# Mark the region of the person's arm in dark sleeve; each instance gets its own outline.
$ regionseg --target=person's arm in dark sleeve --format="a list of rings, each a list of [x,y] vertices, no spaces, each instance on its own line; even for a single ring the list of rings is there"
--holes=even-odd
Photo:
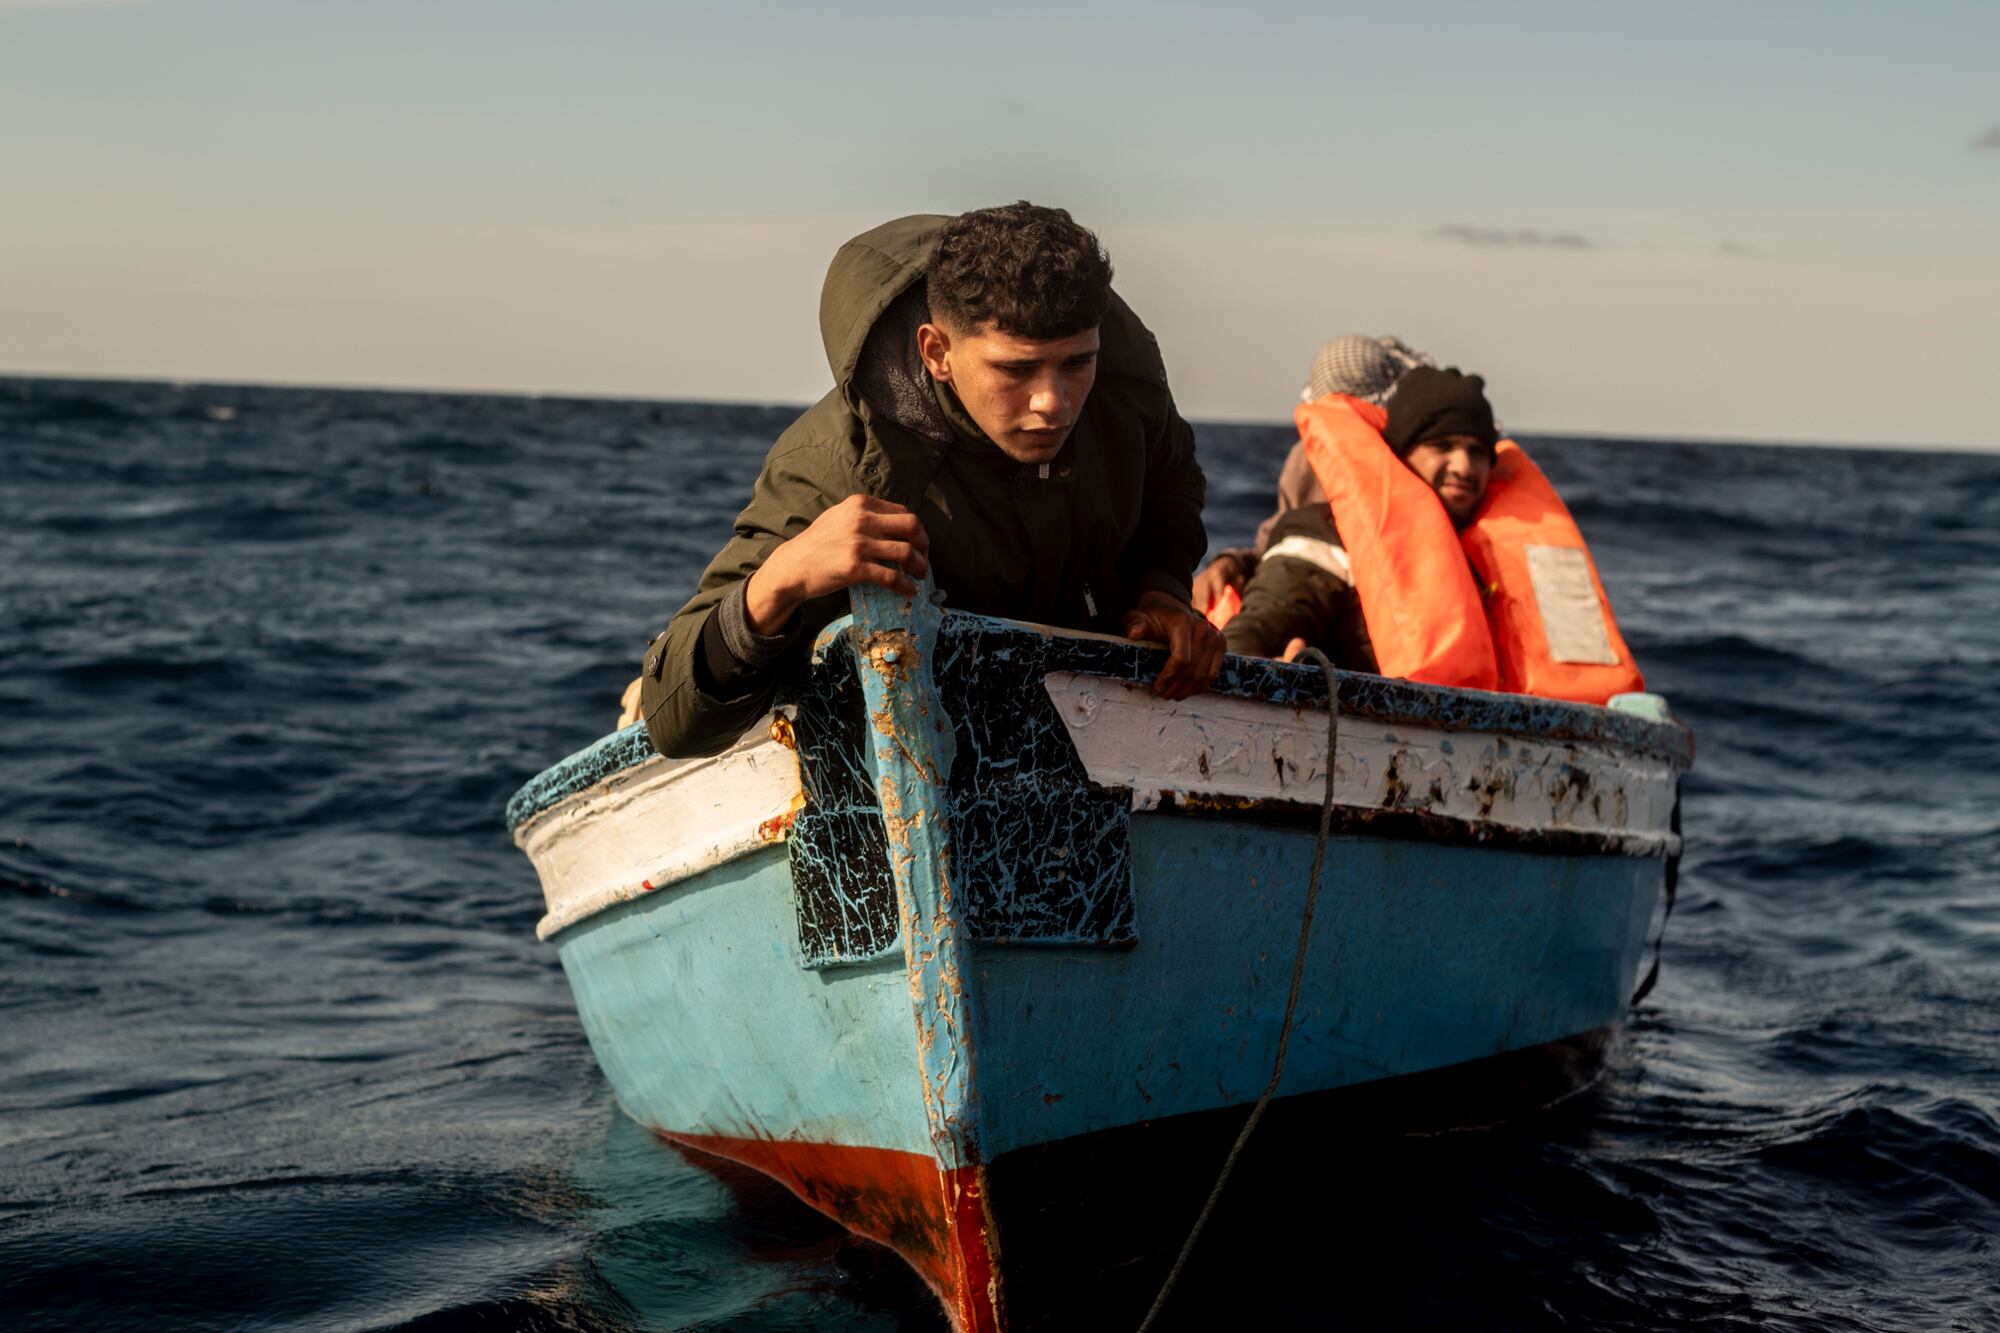
[[[776,635],[755,635],[744,615],[744,585],[778,545],[805,530],[816,516],[845,495],[852,483],[834,474],[824,453],[807,445],[787,449],[782,439],[755,482],[751,500],[737,519],[734,535],[710,563],[694,595],[649,646],[642,661],[641,713],[656,751],[675,758],[711,754],[726,748],[770,708],[776,682],[802,642],[813,607]],[[822,625],[836,611],[817,617]]]
[[[1127,638],[1165,643],[1170,651],[1152,690],[1163,699],[1183,699],[1210,687],[1220,669],[1225,651],[1222,636],[1192,604],[1192,579],[1207,543],[1201,517],[1206,481],[1196,460],[1193,431],[1172,407],[1170,398],[1147,439],[1146,467],[1138,525],[1121,570],[1129,579],[1134,599],[1121,624]]]
[[[839,447],[774,449],[729,542],[705,572],[699,591],[646,653],[640,700],[650,737],[659,752],[676,757],[714,753],[728,746],[768,710],[779,678],[799,663],[817,631],[849,608],[848,588],[865,581],[913,598],[928,570],[928,539],[916,514],[906,507],[860,490],[852,456]]]
[[[1293,638],[1303,639],[1308,646],[1324,647],[1341,623],[1341,613],[1352,599],[1351,587],[1338,577],[1308,561],[1283,557],[1264,560],[1242,593],[1242,608],[1222,629],[1230,653],[1273,658],[1280,656]]]
[[[747,581],[736,583],[703,622],[694,663],[696,686],[713,699],[733,699],[767,686],[772,671],[800,636],[803,615],[798,611],[776,635],[760,635],[749,624],[745,596]]]
[[[1160,421],[1149,434],[1143,502],[1138,529],[1124,556],[1135,598],[1149,592],[1162,592],[1185,603],[1191,599],[1191,583],[1208,543],[1201,516],[1206,494],[1205,478],[1196,459],[1194,432],[1169,403]]]

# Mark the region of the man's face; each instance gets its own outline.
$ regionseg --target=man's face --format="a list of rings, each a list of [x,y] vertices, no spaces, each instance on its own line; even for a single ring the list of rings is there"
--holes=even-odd
[[[1406,465],[1437,493],[1455,525],[1462,529],[1473,519],[1484,496],[1495,460],[1495,449],[1475,436],[1455,435],[1419,443],[1411,448],[1404,458]]]
[[[1070,435],[1095,380],[1100,339],[1097,327],[1059,339],[1033,340],[998,331],[990,321],[969,332],[952,332],[937,324],[924,324],[918,331],[919,350],[933,377],[952,386],[968,415],[1004,453],[1021,462],[1038,463],[1052,459]]]

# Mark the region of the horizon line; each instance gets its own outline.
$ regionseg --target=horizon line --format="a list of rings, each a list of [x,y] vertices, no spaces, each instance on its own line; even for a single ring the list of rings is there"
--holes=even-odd
[[[41,380],[84,383],[165,385],[179,390],[193,387],[331,391],[348,393],[425,394],[453,397],[484,397],[790,409],[803,412],[812,404],[782,399],[715,398],[680,398],[628,392],[479,388],[453,386],[219,378],[0,370],[0,383]],[[1850,442],[1738,436],[1611,433],[1576,430],[1539,430],[1528,428],[1515,433],[1532,438],[1650,444],[1692,444],[1759,448],[1818,449],[1909,453],[2000,454],[2000,442],[1986,445],[1974,444]],[[1233,417],[1189,416],[1189,424],[1284,429],[1292,426],[1290,418],[1257,419]]]

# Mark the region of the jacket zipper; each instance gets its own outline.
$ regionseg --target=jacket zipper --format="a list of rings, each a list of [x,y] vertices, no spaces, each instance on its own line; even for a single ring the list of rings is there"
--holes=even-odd
[[[1090,587],[1086,582],[1083,586],[1083,598],[1088,615],[1094,619],[1098,614],[1098,609]]]

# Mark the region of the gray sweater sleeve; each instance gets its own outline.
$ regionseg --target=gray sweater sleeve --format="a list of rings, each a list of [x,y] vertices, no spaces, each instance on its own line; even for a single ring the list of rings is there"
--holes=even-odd
[[[696,684],[713,699],[724,701],[738,699],[770,687],[783,654],[800,638],[803,618],[796,610],[787,625],[777,635],[759,635],[749,624],[747,610],[747,581],[736,583],[709,615],[702,628],[696,662]]]

